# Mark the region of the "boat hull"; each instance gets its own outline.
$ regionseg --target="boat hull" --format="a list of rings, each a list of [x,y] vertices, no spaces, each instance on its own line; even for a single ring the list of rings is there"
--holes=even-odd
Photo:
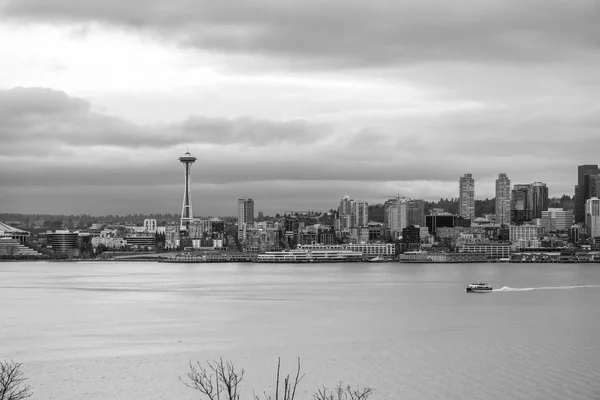
[[[466,292],[469,293],[487,293],[492,291],[492,288],[485,288],[487,289],[479,288],[466,288]]]

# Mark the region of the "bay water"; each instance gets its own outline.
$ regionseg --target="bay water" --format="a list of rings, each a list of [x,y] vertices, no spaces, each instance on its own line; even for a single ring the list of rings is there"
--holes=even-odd
[[[0,264],[0,358],[21,362],[35,393],[32,399],[119,399],[128,400],[201,398],[179,380],[186,375],[189,362],[207,362],[223,357],[246,371],[240,388],[242,400],[274,391],[277,362],[281,357],[282,372],[293,374],[299,357],[303,376],[296,399],[310,399],[316,388],[344,383],[376,388],[372,399],[600,399],[600,264],[431,264],[369,263],[298,265],[250,264],[166,264],[139,262],[22,262]],[[465,294],[465,285],[475,281],[487,281],[496,291],[484,294]]]

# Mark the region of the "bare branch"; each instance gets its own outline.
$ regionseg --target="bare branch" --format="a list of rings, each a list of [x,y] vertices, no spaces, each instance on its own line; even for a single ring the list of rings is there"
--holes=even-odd
[[[32,396],[32,387],[24,382],[28,379],[24,375],[21,369],[22,364],[11,361],[0,361],[0,400],[21,400],[26,399]]]
[[[226,400],[239,400],[240,396],[238,392],[238,387],[243,378],[244,370],[242,369],[240,373],[237,373],[232,362],[224,362],[221,357],[218,361],[211,362],[207,362],[207,368],[201,366],[198,361],[194,366],[190,361],[190,370],[187,375],[187,380],[179,378],[186,386],[199,392],[210,400],[221,400],[221,392],[226,392]]]

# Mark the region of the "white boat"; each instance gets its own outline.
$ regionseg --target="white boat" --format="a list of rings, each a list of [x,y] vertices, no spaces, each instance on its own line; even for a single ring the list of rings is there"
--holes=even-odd
[[[473,283],[468,285],[466,288],[466,292],[469,293],[483,293],[490,292],[494,289],[486,283],[482,282],[476,282],[478,283]]]

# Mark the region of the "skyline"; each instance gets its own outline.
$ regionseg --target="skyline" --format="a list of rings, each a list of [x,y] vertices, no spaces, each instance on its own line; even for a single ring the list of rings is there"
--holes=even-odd
[[[493,198],[498,173],[505,172],[514,184],[542,181],[548,185],[550,196],[573,195],[578,165],[599,163],[600,78],[595,71],[600,65],[600,50],[594,40],[600,32],[597,23],[600,7],[592,1],[465,2],[458,5],[438,1],[304,2],[302,6],[284,1],[221,2],[217,8],[211,2],[179,0],[164,8],[158,1],[132,1],[127,8],[115,0],[80,2],[69,0],[29,1],[0,1],[0,212],[115,214],[142,212],[179,212],[181,204],[181,166],[176,160],[187,148],[197,159],[191,181],[194,213],[200,215],[234,215],[238,198],[254,198],[257,209],[270,215],[290,209],[329,210],[345,195],[377,205],[394,193],[427,200],[458,197],[458,178],[467,172],[474,175],[477,199]]]

